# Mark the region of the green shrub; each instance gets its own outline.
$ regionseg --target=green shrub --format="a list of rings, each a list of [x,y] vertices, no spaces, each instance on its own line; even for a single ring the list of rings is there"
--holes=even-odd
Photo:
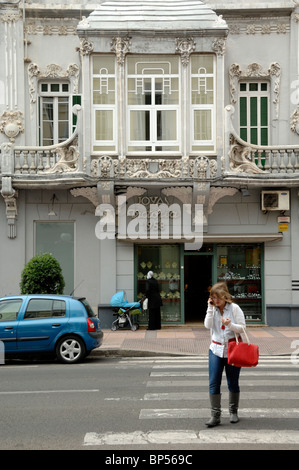
[[[49,253],[35,255],[26,265],[22,272],[20,286],[21,294],[63,294],[65,283],[62,273],[62,270],[58,261]]]

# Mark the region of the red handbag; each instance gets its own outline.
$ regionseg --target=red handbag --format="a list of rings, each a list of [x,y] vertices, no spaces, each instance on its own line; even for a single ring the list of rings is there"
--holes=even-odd
[[[258,345],[251,344],[244,328],[243,329],[244,333],[246,337],[247,343],[243,342],[239,342],[236,334],[236,341],[229,342],[228,347],[228,364],[237,367],[254,367],[258,364],[259,356],[259,350]]]

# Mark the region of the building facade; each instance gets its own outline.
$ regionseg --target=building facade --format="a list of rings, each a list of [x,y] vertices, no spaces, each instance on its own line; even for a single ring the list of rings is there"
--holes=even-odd
[[[0,210],[0,295],[18,294],[21,273],[27,261],[40,252],[51,252],[60,261],[66,283],[65,294],[85,295],[96,310],[105,308],[116,291],[125,290],[130,302],[144,293],[146,274],[151,269],[159,282],[163,300],[162,319],[163,324],[180,324],[203,321],[209,288],[215,281],[226,280],[233,296],[243,309],[248,323],[291,326],[299,323],[299,1],[252,1],[104,0],[96,4],[56,2],[7,0],[0,2],[1,57],[0,82],[0,177],[1,187]],[[189,207],[190,235],[195,233],[195,206],[201,209],[201,244],[192,244],[189,237],[175,226]],[[158,205],[166,210],[169,226],[154,212]]]

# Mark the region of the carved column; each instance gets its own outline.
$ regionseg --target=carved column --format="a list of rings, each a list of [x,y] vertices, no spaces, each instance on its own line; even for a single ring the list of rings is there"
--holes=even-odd
[[[23,24],[22,19],[22,15],[17,4],[8,1],[4,3],[0,3],[0,34],[2,39],[1,50],[1,56],[0,81],[3,85],[2,94],[2,102],[0,105],[0,113],[3,120],[3,113],[17,114],[22,115],[24,108],[24,76],[23,72],[24,62]],[[15,138],[19,135],[20,128],[11,123],[1,130],[5,135],[4,137]]]
[[[126,54],[130,51],[131,39],[130,37],[113,37],[111,44],[111,51],[115,52],[116,56],[117,64],[117,71],[118,101],[118,108],[117,112],[118,118],[118,141],[119,155],[124,156],[126,152],[125,147],[126,137],[125,139],[126,131],[125,106],[125,85],[124,66],[125,58]]]
[[[190,55],[195,49],[195,43],[193,38],[176,38],[176,51],[180,53],[181,57],[181,61],[183,68],[182,78],[181,85],[181,93],[183,105],[181,119],[181,128],[184,131],[181,133],[182,143],[182,152],[183,158],[187,156],[189,152],[187,151],[190,147],[190,131],[189,133],[190,125],[190,113],[188,112],[187,103],[188,102],[187,98],[190,92],[189,85],[188,75],[187,70],[190,60]]]

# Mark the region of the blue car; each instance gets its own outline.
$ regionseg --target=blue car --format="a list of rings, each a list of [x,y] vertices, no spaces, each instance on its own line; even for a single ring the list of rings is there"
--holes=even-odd
[[[78,362],[88,355],[91,350],[100,346],[103,340],[103,333],[100,326],[100,322],[85,298],[77,298],[60,295],[20,295],[0,298],[0,340],[4,345],[5,355],[17,355],[25,353],[38,353],[49,352],[54,353],[60,362],[71,364]]]

